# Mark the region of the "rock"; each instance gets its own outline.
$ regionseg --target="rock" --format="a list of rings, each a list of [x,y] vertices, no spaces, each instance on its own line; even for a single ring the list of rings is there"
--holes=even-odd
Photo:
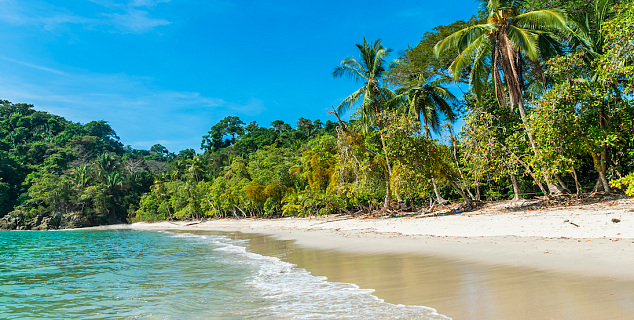
[[[87,216],[80,212],[72,212],[63,214],[59,213],[41,214],[26,221],[25,221],[23,212],[16,210],[0,218],[0,230],[43,230],[79,228],[92,226],[93,224]]]
[[[15,211],[6,215],[0,219],[0,230],[24,230],[25,226],[24,227],[24,222],[23,215],[20,213]],[[20,229],[18,228],[23,227]]]
[[[60,214],[54,214],[51,216],[41,214],[26,221],[24,219],[24,214],[19,211],[14,211],[1,218],[0,219],[0,230],[45,230],[58,229],[60,222]]]
[[[25,223],[27,229],[32,230],[40,230],[38,229],[43,217],[42,215],[39,215],[29,220]]]
[[[71,212],[61,216],[61,220],[59,226],[62,229],[70,229],[75,228],[88,227],[92,226],[92,225],[88,218],[84,214],[77,212]]]
[[[31,229],[32,230],[48,230],[57,229],[59,225],[59,219],[56,219],[55,215],[54,217],[49,216],[43,217],[45,216],[38,216],[36,222],[32,224]]]

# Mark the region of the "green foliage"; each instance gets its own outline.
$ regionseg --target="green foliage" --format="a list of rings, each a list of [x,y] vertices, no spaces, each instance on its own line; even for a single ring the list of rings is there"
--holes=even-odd
[[[626,195],[630,196],[634,196],[634,173],[630,173],[630,174],[620,179],[614,180],[610,182],[611,186],[619,189],[623,188],[625,189],[624,191]]]
[[[211,151],[217,151],[228,146],[235,144],[236,140],[245,132],[244,123],[237,116],[228,116],[212,127],[208,134],[208,135],[203,136],[203,140],[200,148]]]
[[[127,161],[121,161],[125,153],[141,152],[136,150],[123,148],[115,132],[106,121],[92,121],[85,125],[70,122],[61,117],[34,110],[32,105],[18,104],[2,101],[0,108],[0,131],[3,137],[0,142],[0,217],[10,212],[23,215],[26,222],[37,216],[58,218],[73,214],[84,225],[92,225],[105,223],[126,221],[130,212],[135,210],[142,194],[148,191],[153,179],[153,174],[146,168],[142,159],[135,159],[126,154]]]
[[[460,20],[450,24],[437,26],[423,35],[418,45],[412,48],[408,48],[399,59],[399,63],[394,66],[390,71],[389,78],[390,82],[405,87],[416,83],[411,82],[420,76],[429,77],[451,78],[452,76],[447,71],[452,62],[458,55],[458,50],[455,48],[445,51],[436,58],[433,48],[436,44],[450,35],[457,31],[478,23],[478,19],[474,17],[467,21]],[[458,78],[461,83],[468,83],[468,72],[464,71]]]
[[[362,84],[334,109],[338,122],[299,118],[293,125],[277,119],[266,127],[230,115],[213,125],[201,141],[201,154],[190,148],[173,154],[159,143],[144,151],[122,145],[114,130],[105,120],[74,124],[61,117],[34,110],[32,105],[0,102],[0,217],[10,212],[26,218],[76,216],[89,225],[137,219],[150,220],[289,215],[304,216],[346,212],[368,212],[378,208],[390,209],[397,202],[429,203],[438,188],[443,197],[453,200],[497,199],[512,192],[517,200],[523,193],[548,192],[543,185],[560,184],[563,189],[574,180],[577,190],[599,179],[608,193],[608,184],[634,195],[634,174],[622,175],[634,171],[634,8],[629,1],[483,0],[482,10],[469,20],[436,27],[423,35],[418,45],[405,51],[396,63],[388,64],[389,50],[378,40],[357,44],[358,57],[343,59],[333,74]],[[456,83],[470,84],[469,90],[458,100],[446,86]],[[456,135],[449,124],[466,110],[462,131]],[[350,109],[354,112],[349,123],[338,119]]]

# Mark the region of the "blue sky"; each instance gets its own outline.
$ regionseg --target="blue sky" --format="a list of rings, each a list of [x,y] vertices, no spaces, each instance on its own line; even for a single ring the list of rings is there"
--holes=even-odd
[[[336,105],[358,86],[345,79],[333,79],[332,70],[343,59],[357,54],[355,43],[379,38],[395,52],[390,58],[397,58],[397,53],[418,43],[423,33],[440,24],[447,24],[459,19],[467,19],[477,11],[475,0],[419,1],[316,1],[150,0],[64,0],[54,1],[24,0],[0,0],[0,98],[17,103],[32,103],[38,109],[61,115],[72,121],[85,123],[94,120],[107,120],[125,143],[144,150],[159,142],[174,152],[187,148],[199,148],[201,139],[213,124],[228,115],[237,115],[246,123],[254,120],[265,127],[278,118],[293,125],[299,117],[335,121],[324,109]]]

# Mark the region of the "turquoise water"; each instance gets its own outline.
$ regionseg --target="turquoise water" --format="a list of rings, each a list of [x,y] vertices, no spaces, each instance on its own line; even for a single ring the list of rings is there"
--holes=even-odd
[[[268,257],[249,252],[245,248],[246,240],[234,240],[225,236],[125,230],[108,231],[0,232],[0,318],[7,319],[261,319],[370,319],[448,319],[429,308],[388,304],[372,295],[372,290],[363,290],[352,284],[328,282],[324,277],[316,277],[302,269],[273,257]]]

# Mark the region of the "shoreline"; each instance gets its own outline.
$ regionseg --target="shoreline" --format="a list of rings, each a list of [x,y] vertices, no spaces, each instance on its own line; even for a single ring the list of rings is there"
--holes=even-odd
[[[355,219],[350,217],[332,216],[309,218],[248,219],[217,219],[206,221],[191,221],[139,223],[88,228],[83,229],[181,230],[186,231],[219,231],[266,234],[282,240],[294,240],[299,246],[356,253],[403,253],[438,256],[448,259],[494,265],[506,265],[607,279],[634,280],[634,198],[625,198],[609,202],[567,207],[511,211],[503,205],[455,215],[422,218],[412,217],[369,219]],[[617,224],[611,219],[620,219]]]
[[[363,289],[375,290],[373,295],[392,304],[427,306],[453,319],[632,319],[634,313],[634,198],[587,205],[530,210],[516,210],[499,203],[492,207],[461,214],[421,218],[414,217],[363,219],[341,216],[329,216],[313,218],[245,219],[217,219],[206,221],[191,221],[143,223],[97,227],[91,229],[129,229],[143,231],[157,231],[161,230],[199,234],[223,234],[235,239],[248,239],[247,250],[260,255],[275,257],[304,269],[316,276],[324,276],[328,281],[352,283]]]

